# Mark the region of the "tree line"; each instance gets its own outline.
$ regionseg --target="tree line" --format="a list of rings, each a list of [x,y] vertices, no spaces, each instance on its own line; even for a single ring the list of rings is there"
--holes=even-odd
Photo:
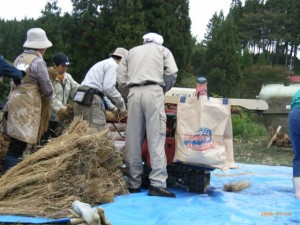
[[[297,54],[300,38],[300,0],[246,0],[243,6],[241,0],[232,0],[229,13],[225,18],[222,11],[215,13],[209,22],[204,40],[199,43],[191,34],[191,20],[189,16],[189,0],[72,0],[73,10],[71,14],[61,12],[57,0],[49,0],[42,11],[42,16],[36,20],[25,18],[21,21],[0,19],[0,53],[7,59],[12,61],[22,52],[27,30],[33,27],[40,27],[45,30],[49,39],[54,45],[46,51],[44,58],[50,67],[52,55],[57,52],[65,52],[74,64],[68,70],[79,84],[91,66],[97,62],[108,57],[109,53],[113,52],[116,47],[123,47],[129,49],[142,43],[142,36],[148,32],[156,32],[164,36],[164,45],[172,51],[176,60],[179,70],[176,86],[195,88],[197,76],[205,76],[208,80],[209,91],[214,95],[230,97],[254,98],[259,93],[262,83],[273,82],[286,82],[288,75],[299,72],[300,66]]]

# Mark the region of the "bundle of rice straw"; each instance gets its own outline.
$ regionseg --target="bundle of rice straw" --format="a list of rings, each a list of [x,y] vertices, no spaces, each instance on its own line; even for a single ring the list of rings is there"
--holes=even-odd
[[[4,157],[5,157],[8,150],[9,143],[10,141],[8,136],[1,132],[0,133],[0,175],[4,169],[4,166],[2,162],[3,162]]]
[[[224,191],[231,192],[238,192],[247,188],[251,187],[251,186],[250,182],[246,181],[238,181],[236,182],[232,182],[228,184],[224,184],[223,189]]]
[[[68,210],[75,199],[93,205],[112,202],[115,196],[129,193],[120,167],[124,161],[114,148],[114,140],[106,138],[109,130],[98,131],[88,126],[88,123],[76,117],[70,125],[61,136],[53,139],[41,149],[34,153],[24,158],[24,160],[6,172],[0,179],[0,214],[12,214],[38,216],[42,216],[54,218],[65,217],[69,214]]]
[[[59,110],[57,113],[57,120],[62,124],[66,126],[70,125],[74,118],[74,103],[75,102],[71,101],[66,105],[66,109],[64,110]]]
[[[106,110],[105,113],[106,118],[107,122],[113,122],[122,123],[126,122],[127,118],[127,113],[123,115],[117,114],[116,114],[113,112],[109,110]]]
[[[9,137],[3,133],[1,131],[0,134],[0,159],[1,159],[5,156],[8,149],[9,143]]]

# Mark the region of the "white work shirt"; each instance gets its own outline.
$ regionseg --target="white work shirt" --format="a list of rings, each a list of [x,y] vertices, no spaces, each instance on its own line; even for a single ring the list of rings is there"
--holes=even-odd
[[[113,58],[109,58],[104,60],[97,63],[90,68],[81,84],[82,85],[87,86],[98,89],[100,91],[112,101],[118,108],[122,105],[123,107],[124,102],[123,98],[122,98],[120,93],[118,91],[115,86],[116,85],[117,73],[118,65]]]

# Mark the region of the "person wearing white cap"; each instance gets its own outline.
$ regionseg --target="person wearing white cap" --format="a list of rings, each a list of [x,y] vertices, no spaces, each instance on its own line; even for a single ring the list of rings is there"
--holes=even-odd
[[[19,84],[13,86],[9,95],[9,98],[4,108],[6,123],[4,131],[10,138],[10,142],[7,154],[4,159],[4,167],[5,171],[17,164],[22,157],[28,143],[31,144],[36,144],[42,133],[46,130],[49,118],[47,115],[49,111],[50,100],[52,99],[53,87],[49,77],[46,64],[43,58],[47,48],[51,47],[52,43],[48,39],[44,30],[40,28],[32,28],[27,31],[27,38],[24,44],[23,43],[24,50],[22,54],[18,56],[14,62],[14,66],[18,68],[24,68],[26,74]]]
[[[81,116],[84,120],[88,121],[91,126],[99,130],[104,128],[106,125],[105,105],[104,98],[108,97],[109,101],[111,109],[112,110],[120,115],[124,115],[127,113],[126,108],[125,102],[120,93],[116,87],[117,71],[118,65],[122,58],[126,57],[128,51],[124,48],[117,48],[112,55],[111,53],[109,58],[101,61],[92,66],[87,73],[78,90],[74,98],[75,103],[74,108],[74,116]],[[88,103],[83,102],[82,91],[86,86],[88,88],[86,93],[92,91],[93,96],[91,102],[87,104]]]
[[[126,86],[130,88],[127,99],[128,105],[128,114],[125,141],[125,161],[128,172],[128,182],[129,192],[133,193],[140,192],[141,182],[142,184],[141,176],[143,172],[143,164],[141,156],[141,147],[146,134],[151,164],[151,172],[149,176],[150,184],[148,195],[152,196],[171,197],[176,197],[175,194],[169,191],[166,186],[166,181],[168,176],[166,166],[165,146],[166,130],[166,117],[164,103],[164,93],[171,89],[176,81],[178,68],[170,50],[163,46],[163,37],[155,33],[148,33],[143,36],[144,44],[130,49],[126,58],[121,61],[118,71],[118,84],[122,87]]]

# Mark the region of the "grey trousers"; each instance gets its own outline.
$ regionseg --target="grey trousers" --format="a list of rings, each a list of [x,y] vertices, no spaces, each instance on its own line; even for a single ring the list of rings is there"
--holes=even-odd
[[[139,86],[131,88],[128,95],[128,116],[126,129],[125,146],[125,162],[129,172],[128,181],[129,188],[139,188],[141,185],[141,175],[143,171],[143,167],[141,153],[141,147],[146,133],[147,138],[151,167],[152,170],[149,176],[150,184],[156,187],[166,187],[166,180],[168,176],[166,168],[167,165],[165,153],[166,123],[166,117],[164,105],[164,96],[163,89],[157,85],[149,85],[145,86]]]
[[[75,102],[74,105],[74,116],[82,116],[83,120],[87,120],[91,127],[92,127],[98,130],[105,128],[106,124],[105,108],[104,107],[103,101],[101,97],[97,95],[95,95],[91,106],[86,106],[79,104]]]

